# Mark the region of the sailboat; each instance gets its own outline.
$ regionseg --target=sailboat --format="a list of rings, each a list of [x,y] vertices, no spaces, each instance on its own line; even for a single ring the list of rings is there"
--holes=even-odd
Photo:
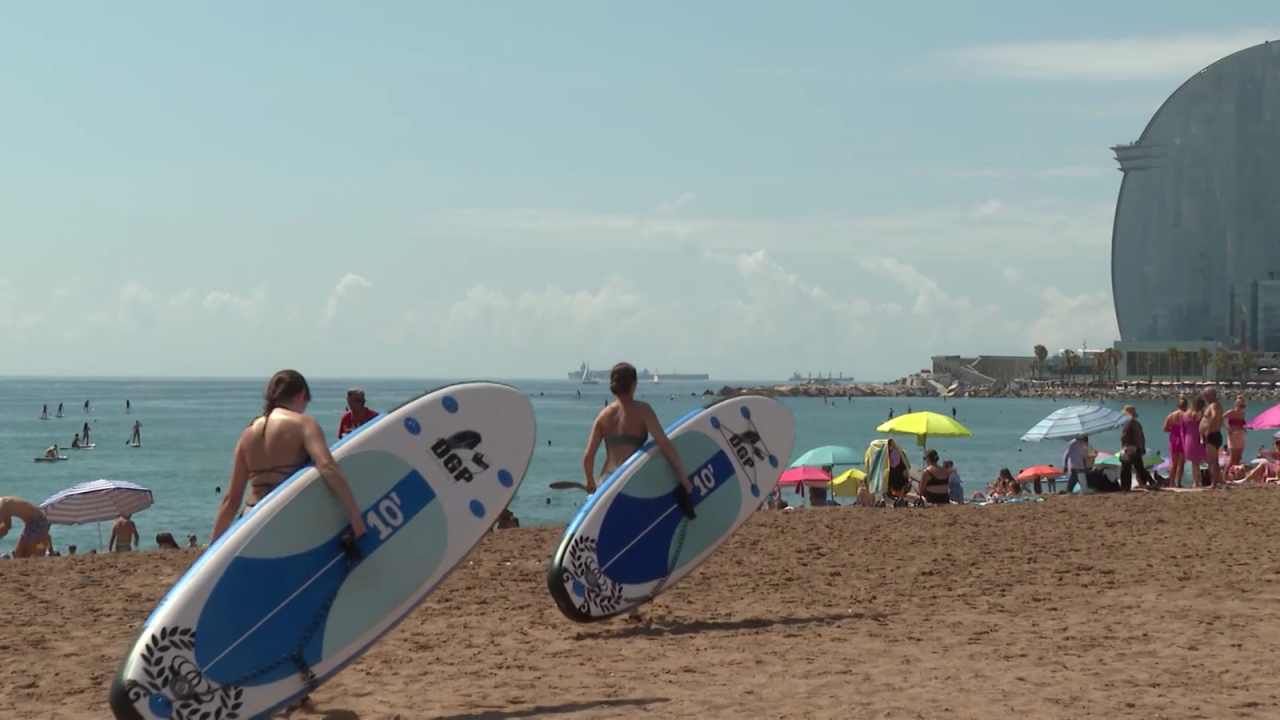
[[[658,372],[655,368],[655,372],[652,378],[652,383],[655,384],[660,384],[660,380],[659,377]]]
[[[582,384],[592,385],[599,384],[597,380],[593,378],[588,364],[584,362],[583,367],[583,373],[581,379]]]

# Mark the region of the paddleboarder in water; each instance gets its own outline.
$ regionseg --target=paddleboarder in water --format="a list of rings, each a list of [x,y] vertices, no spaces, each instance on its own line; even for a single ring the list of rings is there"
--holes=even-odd
[[[637,370],[629,363],[621,363],[611,368],[610,389],[615,397],[598,415],[592,426],[583,460],[587,493],[596,491],[594,460],[602,441],[606,447],[606,460],[601,473],[606,476],[622,464],[652,436],[680,480],[676,494],[677,501],[685,515],[691,519],[696,517],[692,501],[693,487],[678,455],[667,436],[652,407],[646,402],[635,400],[634,395],[637,384]]]

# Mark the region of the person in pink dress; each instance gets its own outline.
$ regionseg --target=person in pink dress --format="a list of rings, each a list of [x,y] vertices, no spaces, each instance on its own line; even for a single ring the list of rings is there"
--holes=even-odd
[[[1200,431],[1200,424],[1206,404],[1203,396],[1197,396],[1191,404],[1191,409],[1181,412],[1181,421],[1183,433],[1182,444],[1183,455],[1185,462],[1190,463],[1192,475],[1192,487],[1202,485],[1200,465],[1207,462],[1206,453]],[[1180,483],[1174,486],[1179,487]]]
[[[1185,429],[1183,423],[1183,416],[1189,406],[1186,396],[1179,396],[1176,409],[1166,417],[1163,428],[1168,435],[1170,469],[1168,481],[1170,487],[1181,487],[1185,464],[1184,447],[1184,441]]]

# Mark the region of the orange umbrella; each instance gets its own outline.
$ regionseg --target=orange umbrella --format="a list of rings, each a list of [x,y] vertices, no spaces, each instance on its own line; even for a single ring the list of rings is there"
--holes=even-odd
[[[1055,478],[1067,474],[1063,471],[1050,466],[1034,466],[1025,469],[1018,474],[1016,478],[1019,482],[1038,478],[1053,477]]]

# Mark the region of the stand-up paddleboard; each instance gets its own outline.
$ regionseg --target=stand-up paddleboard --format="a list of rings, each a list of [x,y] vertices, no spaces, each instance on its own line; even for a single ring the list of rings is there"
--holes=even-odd
[[[91,444],[70,447],[64,449],[71,450],[91,450],[96,447],[96,443],[89,443]]]
[[[675,500],[678,479],[660,449],[650,440],[601,484],[567,528],[548,572],[548,589],[565,617],[581,622],[604,620],[647,602],[694,570],[752,515],[773,490],[792,451],[795,435],[794,418],[789,408],[775,400],[755,395],[726,399],[690,413],[666,430],[692,482],[696,519],[688,520]]]
[[[69,459],[69,456],[59,455],[55,457],[43,456],[35,457],[34,460],[36,462],[50,462],[65,461]]]
[[[334,445],[333,454],[349,481],[369,531],[358,544],[359,560],[350,552],[348,516],[315,467],[309,466],[290,477],[221,536],[179,580],[154,611],[120,665],[110,691],[110,704],[116,720],[212,720],[264,718],[309,692],[342,669],[400,621],[459,564],[490,529],[514,495],[529,465],[535,444],[535,418],[531,402],[515,388],[495,383],[466,383],[439,388],[383,414]]]

